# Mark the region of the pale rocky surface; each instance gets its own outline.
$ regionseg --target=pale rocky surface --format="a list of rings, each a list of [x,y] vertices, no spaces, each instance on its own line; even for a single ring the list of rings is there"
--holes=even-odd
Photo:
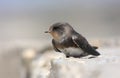
[[[44,54],[40,57],[32,62],[31,69],[32,70],[31,73],[31,77],[34,78],[120,78],[120,73],[119,75],[120,69],[119,71],[120,67],[120,56],[119,58],[120,54],[119,52],[120,50],[119,46],[118,48],[101,48],[98,50],[101,54],[102,55],[96,58],[88,59],[86,58],[88,57],[84,58],[77,58],[69,57],[71,58],[66,58],[64,54],[52,51],[51,52],[49,51]]]

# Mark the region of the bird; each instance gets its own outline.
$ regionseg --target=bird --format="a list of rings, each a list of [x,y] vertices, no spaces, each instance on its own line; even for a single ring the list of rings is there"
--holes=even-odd
[[[52,42],[53,47],[56,52],[63,52],[66,56],[67,57],[72,57],[79,58],[84,57],[90,55],[94,56],[98,56],[101,54],[96,50],[98,47],[90,45],[86,38],[82,36],[82,35],[77,32],[76,31],[69,23],[65,22],[57,22],[50,26],[48,31],[45,31],[45,33],[50,33],[52,37],[53,37]]]

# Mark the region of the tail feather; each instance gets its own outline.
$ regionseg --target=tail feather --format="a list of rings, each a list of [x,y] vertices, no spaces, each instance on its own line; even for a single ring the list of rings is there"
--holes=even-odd
[[[97,56],[101,55],[100,54],[95,48],[96,47],[91,47],[89,44],[87,47],[87,52],[90,54]]]
[[[95,51],[91,51],[91,54],[97,56],[101,55],[100,54],[100,53],[94,50]]]

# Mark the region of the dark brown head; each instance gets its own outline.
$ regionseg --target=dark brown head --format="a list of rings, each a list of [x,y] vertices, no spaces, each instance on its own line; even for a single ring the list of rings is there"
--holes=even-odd
[[[49,30],[44,33],[50,33],[53,37],[53,38],[57,40],[63,38],[61,37],[69,36],[69,35],[73,30],[73,28],[67,23],[57,23],[53,24],[52,26],[50,26]]]

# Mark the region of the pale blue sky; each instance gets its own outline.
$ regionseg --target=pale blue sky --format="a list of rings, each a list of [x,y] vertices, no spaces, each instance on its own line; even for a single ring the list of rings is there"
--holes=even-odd
[[[65,5],[66,7],[69,6],[78,6],[89,7],[94,6],[92,7],[99,6],[103,7],[106,6],[119,5],[120,4],[120,0],[33,0],[35,1],[31,0],[0,0],[0,7],[3,9],[15,9],[16,10],[24,8],[32,8],[36,7],[43,8],[48,8],[53,7],[51,8],[55,7],[53,8],[59,7],[64,8]]]

